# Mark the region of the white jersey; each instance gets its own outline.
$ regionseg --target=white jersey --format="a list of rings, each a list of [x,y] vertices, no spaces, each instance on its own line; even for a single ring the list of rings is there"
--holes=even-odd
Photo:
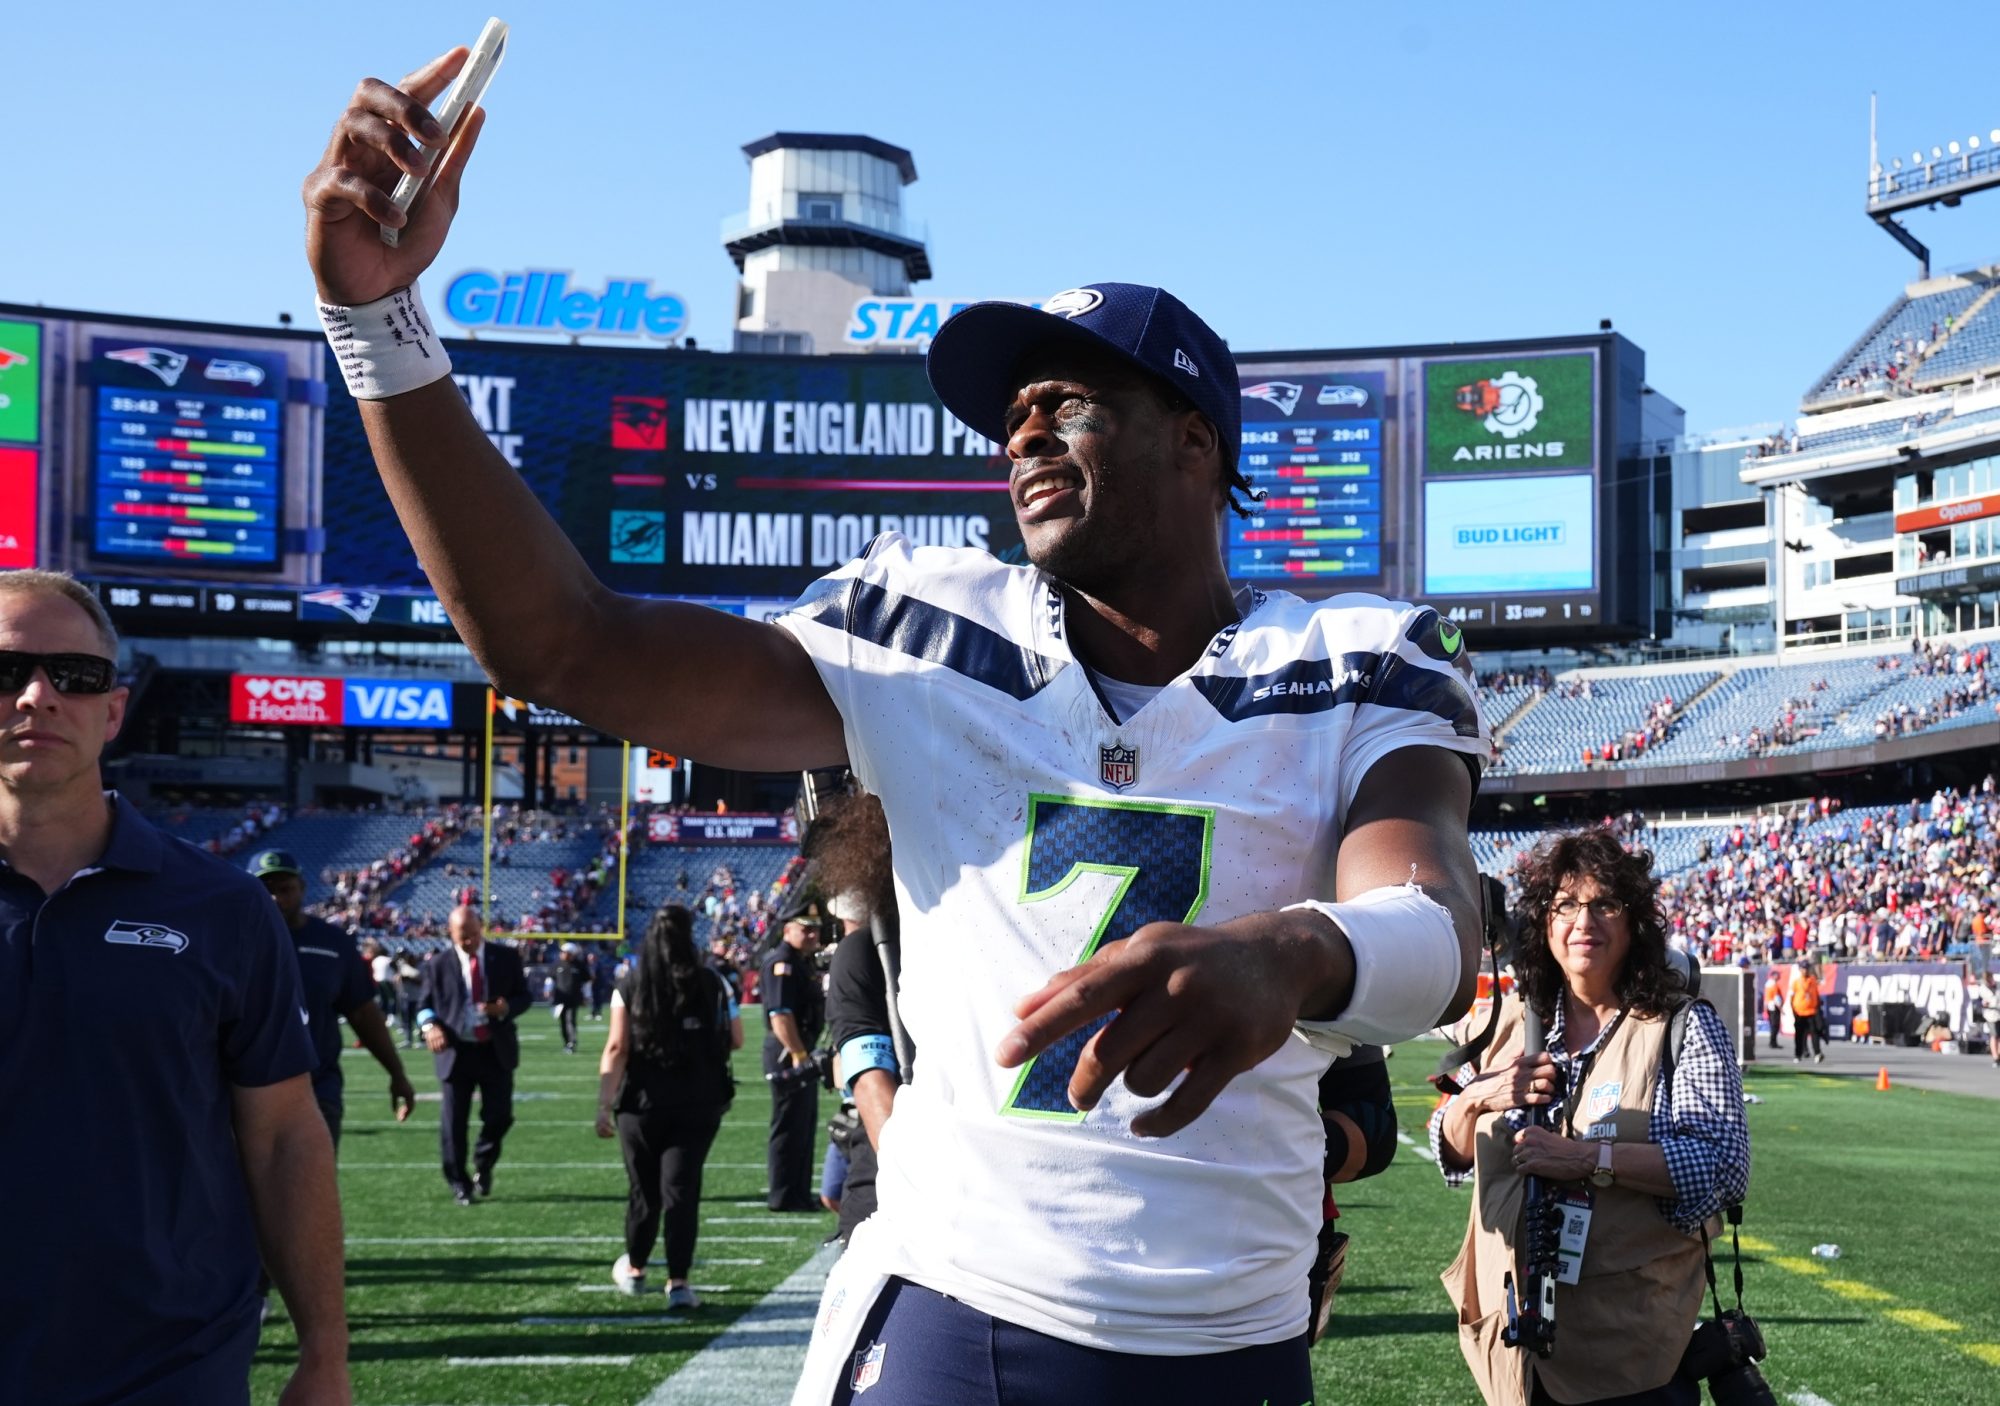
[[[1017,1002],[1061,970],[1154,920],[1215,923],[1334,893],[1333,865],[1346,811],[1370,765],[1399,747],[1439,745],[1482,763],[1490,751],[1457,633],[1431,612],[1356,594],[1313,605],[1288,594],[1243,593],[1244,619],[1220,632],[1198,663],[1122,723],[1114,722],[1066,642],[1063,595],[1038,570],[1003,565],[979,550],[918,547],[887,533],[860,559],[818,583],[778,622],[805,645],[842,717],[851,767],[886,808],[902,922],[902,1014],[918,1051],[916,1071],[884,1133],[874,1239],[889,1271],[1031,1330],[1114,1351],[1190,1355],[1285,1340],[1305,1331],[1305,1281],[1321,1218],[1323,1138],[1315,1087],[1328,1058],[1297,1038],[1230,1085],[1191,1127],[1162,1139],[1136,1137],[1131,1120],[1152,1105],[1116,1083],[1088,1116],[1071,1110],[1064,1092],[1087,1030],[1012,1071],[993,1060]]]

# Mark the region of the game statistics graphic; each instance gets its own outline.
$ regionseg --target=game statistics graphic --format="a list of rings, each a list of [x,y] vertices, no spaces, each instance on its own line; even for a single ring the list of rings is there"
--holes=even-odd
[[[1264,494],[1248,518],[1226,517],[1227,570],[1233,580],[1328,585],[1343,589],[1380,584],[1384,573],[1384,478],[1385,376],[1380,370],[1256,375],[1241,367],[1243,429],[1239,465],[1245,479]]]
[[[99,562],[124,566],[155,564],[162,572],[220,567],[270,569],[281,563],[283,484],[283,408],[287,385],[287,361],[272,352],[185,345],[163,339],[93,338],[89,366],[94,431],[89,491],[89,553]]]

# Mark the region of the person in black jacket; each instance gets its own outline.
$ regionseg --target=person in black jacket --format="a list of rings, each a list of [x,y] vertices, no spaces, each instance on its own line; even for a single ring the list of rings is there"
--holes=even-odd
[[[743,1044],[740,1016],[723,979],[702,962],[692,939],[692,912],[678,904],[662,906],[652,917],[638,958],[614,990],[605,1048],[601,1060],[596,1134],[620,1140],[630,1184],[625,1223],[626,1250],[613,1267],[613,1281],[625,1294],[644,1292],[646,1267],[664,1214],[669,1308],[696,1308],[700,1301],[687,1281],[696,1245],[703,1164],[735,1091],[729,1054]]]
[[[577,1047],[577,1027],[580,1010],[587,1000],[590,975],[583,963],[578,947],[572,942],[564,942],[561,946],[559,959],[550,974],[550,995],[565,1050],[575,1054]]]
[[[432,955],[423,966],[419,1022],[441,1084],[440,1141],[444,1176],[459,1204],[472,1205],[474,1189],[481,1197],[490,1195],[493,1169],[512,1120],[513,1073],[519,1063],[519,1044],[514,1022],[533,1003],[521,959],[513,948],[484,941],[482,920],[476,909],[460,905],[447,918],[452,947]],[[481,1100],[481,1135],[472,1151],[474,1176],[467,1177],[465,1144],[474,1089]]]

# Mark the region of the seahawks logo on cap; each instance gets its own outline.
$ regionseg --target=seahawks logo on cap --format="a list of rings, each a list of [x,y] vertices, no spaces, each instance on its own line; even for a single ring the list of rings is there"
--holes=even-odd
[[[1043,301],[1042,311],[1071,319],[1094,310],[1103,303],[1103,296],[1099,290],[1087,287],[1062,290]]]

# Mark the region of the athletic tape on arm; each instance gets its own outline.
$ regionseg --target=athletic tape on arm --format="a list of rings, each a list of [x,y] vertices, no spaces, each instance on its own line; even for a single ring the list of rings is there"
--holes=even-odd
[[[351,307],[319,303],[318,310],[334,357],[350,393],[358,400],[382,400],[426,385],[451,375],[451,363],[422,300],[418,285],[412,284],[372,303]]]
[[[1393,1044],[1414,1038],[1433,1028],[1457,992],[1463,957],[1451,913],[1412,884],[1375,888],[1341,904],[1311,900],[1289,906],[1287,910],[1310,909],[1330,919],[1347,935],[1355,959],[1355,982],[1349,1005],[1331,1021],[1298,1021],[1294,1031],[1316,1047],[1342,1056],[1358,1043]]]

